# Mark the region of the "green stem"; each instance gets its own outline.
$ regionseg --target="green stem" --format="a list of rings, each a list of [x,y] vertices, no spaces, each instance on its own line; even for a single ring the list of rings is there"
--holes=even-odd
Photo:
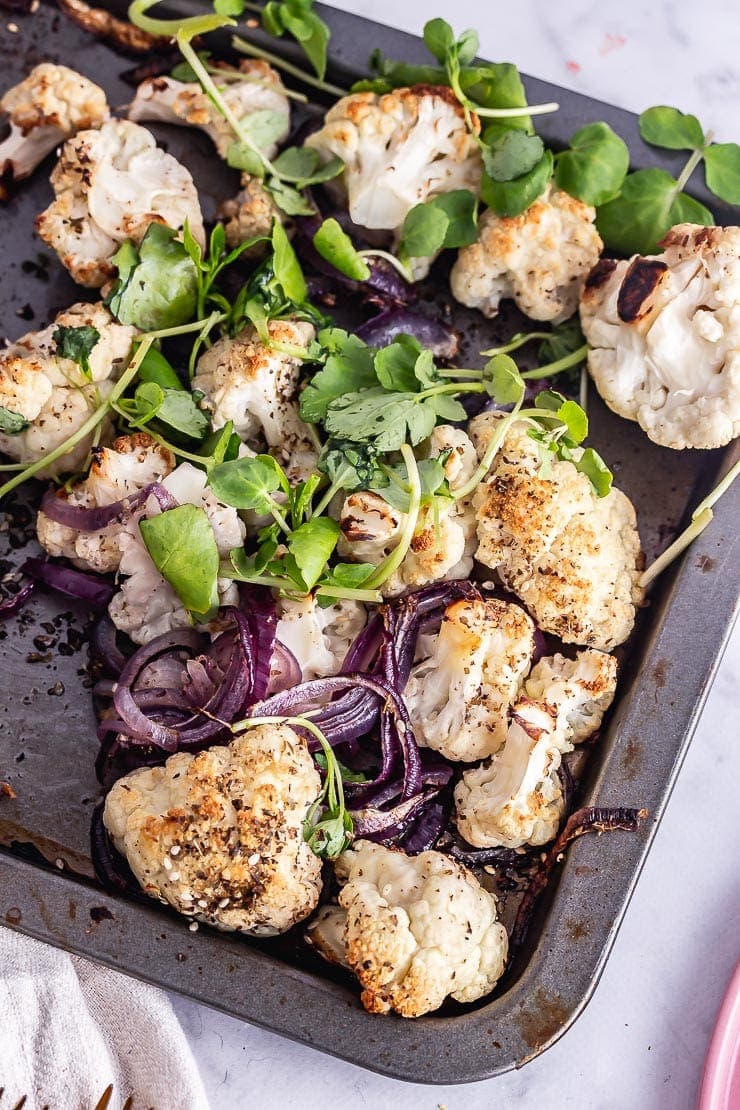
[[[240,36],[234,35],[231,40],[232,48],[245,55],[264,59],[277,68],[282,70],[306,84],[335,96],[342,97],[348,94],[346,90],[315,77],[276,54],[257,46]]]
[[[583,411],[587,413],[588,399],[588,392],[589,378],[587,365],[584,361],[583,367],[582,365],[579,387],[579,403]]]
[[[676,539],[644,572],[637,583],[642,588],[647,588],[704,530],[713,518],[712,507],[731,486],[740,473],[740,459],[733,466],[707,497],[702,500],[693,512],[690,524]]]
[[[270,501],[269,511],[273,518],[284,533],[288,536],[290,536],[292,531],[277,505],[271,498]]]
[[[457,393],[477,393],[486,392],[486,385],[481,382],[459,383],[461,382],[452,382],[448,385],[431,387],[415,395],[415,400],[422,401],[430,397],[444,394]]]
[[[523,395],[511,412],[501,419],[490,441],[476,470],[467,482],[461,487],[453,491],[452,495],[455,500],[460,500],[470,495],[485,477],[491,467],[494,458],[500,448],[511,425],[518,419],[523,401]]]
[[[369,589],[379,588],[395,571],[399,567],[409,550],[417,525],[421,501],[421,483],[416,459],[409,444],[402,444],[401,453],[406,465],[410,488],[409,507],[399,543],[393,550],[379,565],[365,583],[365,587]]]
[[[485,357],[494,357],[500,354],[506,354],[516,350],[532,340],[539,339],[543,340],[552,338],[552,332],[539,332],[536,331],[528,333],[518,333],[513,336],[510,342],[502,346],[482,351],[479,353]]]
[[[395,268],[408,284],[412,284],[415,282],[412,274],[408,267],[396,256],[391,253],[381,249],[369,248],[357,252],[360,257],[378,257],[384,259]]]
[[[536,116],[553,113],[559,110],[559,103],[551,102],[538,105],[529,105],[519,108],[492,108],[478,107],[470,100],[469,105],[471,109],[477,115],[484,118],[514,118],[522,116]]]
[[[584,344],[574,352],[546,365],[527,371],[521,373],[522,378],[528,380],[538,380],[554,376],[580,363],[585,359],[588,352],[588,345]]]
[[[678,177],[674,186],[668,194],[662,208],[661,215],[661,223],[668,223],[670,218],[670,210],[677,197],[682,193],[697,166],[704,157],[704,150],[709,146],[713,139],[713,132],[709,131],[705,138],[705,147],[693,151]]]
[[[325,586],[319,583],[315,591],[317,596],[322,596],[341,599],[355,600],[375,604],[382,603],[383,599],[381,594],[378,590],[346,587],[339,587]]]
[[[187,19],[175,19],[163,20],[150,17],[144,14],[160,0],[133,0],[128,9],[128,19],[136,26],[152,35],[166,37],[175,37],[181,32],[191,38],[227,26],[236,26],[236,21],[228,17],[221,16],[215,13],[192,17]]]

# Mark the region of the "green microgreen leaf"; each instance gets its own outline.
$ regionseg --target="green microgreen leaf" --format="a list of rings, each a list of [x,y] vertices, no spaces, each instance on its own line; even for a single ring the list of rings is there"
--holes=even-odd
[[[666,106],[654,106],[641,113],[639,120],[639,127],[642,138],[652,145],[673,150],[686,149],[691,150],[700,149],[704,146],[705,138],[702,126],[696,116],[683,113],[674,107]]]
[[[21,414],[13,412],[0,404],[0,434],[7,435],[15,435],[19,434],[29,426],[29,421],[24,418]]]
[[[60,326],[55,329],[52,338],[55,344],[55,353],[57,357],[69,359],[77,363],[86,377],[91,378],[92,374],[89,361],[90,354],[100,338],[100,334],[96,328],[88,325],[77,327],[68,327]]]
[[[740,205],[740,145],[733,143],[713,143],[704,150],[706,182],[709,189],[724,202],[731,205]]]
[[[284,229],[278,220],[274,220],[273,225],[271,239],[273,251],[273,269],[275,278],[280,285],[286,297],[296,305],[301,305],[307,300],[308,292],[304,276],[296,255]]]
[[[496,182],[507,182],[523,176],[532,171],[542,158],[544,153],[544,145],[539,136],[527,134],[525,131],[492,124],[486,131],[486,143],[482,149],[483,162],[488,177]]]
[[[371,272],[368,265],[355,248],[350,237],[344,232],[336,219],[330,218],[323,221],[313,237],[313,244],[318,253],[340,272],[357,281],[364,281],[368,279]]]
[[[612,488],[613,474],[599,454],[591,447],[585,449],[579,457],[572,459],[577,470],[585,475],[589,480],[598,497],[606,497]]]
[[[629,152],[625,142],[604,122],[595,122],[581,128],[571,137],[570,148],[556,155],[555,180],[558,187],[590,205],[602,205],[617,195],[629,168]]]
[[[318,342],[328,352],[323,368],[314,375],[300,396],[300,416],[309,423],[317,423],[324,420],[329,404],[346,393],[359,391],[375,385],[377,380],[373,363],[374,352],[359,338],[335,327],[319,331]]]
[[[291,533],[287,541],[288,550],[294,559],[307,589],[311,590],[319,580],[336,546],[340,533],[339,524],[334,520],[325,516],[320,516],[302,524]]]
[[[286,32],[292,35],[300,45],[320,80],[325,78],[327,59],[327,48],[330,36],[330,31],[326,23],[312,10],[313,0],[269,0],[262,12],[262,25],[272,35],[280,37]]]
[[[138,375],[140,382],[150,382],[155,383],[165,389],[180,389],[184,388],[176,372],[164,355],[154,347],[150,347],[140,365]]]
[[[527,173],[510,181],[500,182],[495,181],[484,171],[481,183],[481,198],[496,214],[506,217],[513,217],[526,210],[544,191],[552,176],[553,168],[553,154],[546,149],[539,162]]]
[[[155,331],[179,326],[192,320],[196,313],[198,294],[198,271],[184,244],[177,239],[175,230],[153,222],[148,228],[138,249],[130,242],[125,242],[112,259],[119,271],[119,275],[105,303],[120,322],[133,325],[144,331]]]
[[[272,495],[279,491],[287,493],[290,487],[283,471],[272,455],[258,455],[251,458],[247,457],[223,463],[213,468],[209,475],[209,484],[217,498],[222,502],[241,510],[252,510],[262,514],[270,514],[276,505]]]
[[[500,405],[517,404],[523,398],[526,388],[516,363],[511,357],[505,354],[498,354],[489,360],[483,369],[483,380],[486,385],[489,395]]]
[[[219,555],[212,527],[204,509],[186,503],[148,519],[141,520],[139,525],[142,537],[152,560],[160,573],[171,585],[187,610],[201,619],[218,606],[217,580],[219,568]]]
[[[680,192],[678,182],[666,171],[656,168],[637,171],[627,176],[617,197],[597,209],[597,228],[607,247],[625,254],[648,254],[656,252],[660,241],[672,226],[683,221],[714,225],[712,213],[698,202]]]

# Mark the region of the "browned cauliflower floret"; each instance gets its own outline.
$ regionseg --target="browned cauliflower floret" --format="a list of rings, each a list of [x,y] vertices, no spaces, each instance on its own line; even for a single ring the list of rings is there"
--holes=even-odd
[[[64,488],[58,490],[56,496],[72,505],[90,508],[110,505],[142,490],[151,483],[160,481],[174,469],[175,457],[146,433],[140,433],[118,437],[110,447],[94,448],[90,470],[86,478],[76,484],[68,491]],[[67,557],[78,566],[101,573],[117,571],[121,559],[120,538],[124,526],[120,519],[97,531],[81,531],[53,520],[44,511],[39,511],[36,523],[38,539],[43,548],[53,557]]]
[[[461,304],[478,308],[487,317],[496,316],[501,299],[513,297],[519,309],[532,319],[557,323],[569,318],[577,310],[579,295],[588,272],[598,259],[603,245],[594,225],[595,209],[554,187],[548,187],[544,194],[518,217],[499,217],[489,209],[481,217],[478,240],[473,244],[461,249],[450,276],[452,294]]]
[[[40,331],[26,334],[0,353],[0,406],[26,423],[16,434],[0,434],[0,449],[12,459],[25,463],[37,461],[58,447],[82,426],[103,398],[109,394],[115,381],[128,365],[137,331],[133,326],[117,324],[104,305],[79,303],[60,313],[50,326]],[[54,335],[58,328],[76,328],[93,327],[99,335],[89,354],[89,378],[76,361],[58,355]],[[92,434],[85,437],[70,451],[39,473],[43,477],[55,476],[81,467],[93,443]],[[110,421],[103,422],[101,434],[104,440],[110,433]]]
[[[307,917],[317,905],[321,889],[321,864],[303,838],[303,821],[320,791],[320,777],[303,739],[287,726],[257,726],[226,746],[214,747],[194,755],[183,752],[170,756],[163,766],[137,769],[115,782],[106,799],[103,820],[116,848],[123,854],[145,892],[189,916],[220,929],[262,936],[282,933]]]
[[[652,257],[634,256],[630,261],[602,260],[588,277],[581,301],[581,323],[589,344],[588,369],[602,398],[619,415],[636,421],[653,442],[676,449],[721,447],[740,433],[740,227],[675,226],[663,240],[664,254]]]
[[[544,844],[555,836],[563,813],[564,797],[558,774],[563,755],[596,731],[615,694],[617,664],[610,655],[587,648],[570,661],[559,655],[541,660],[535,667],[525,685],[525,693],[514,706],[503,749],[480,766],[464,773],[455,790],[458,829],[463,837],[475,847],[517,847]]]
[[[100,287],[116,274],[111,260],[121,243],[129,239],[139,244],[150,224],[156,222],[180,231],[186,222],[197,241],[204,243],[203,222],[197,193],[190,172],[172,156],[157,146],[153,136],[144,128],[127,120],[111,120],[96,131],[82,131],[64,144],[59,161],[50,176],[56,199],[36,220],[36,229],[40,237],[57,252],[63,264],[78,283],[91,288]]]
[[[361,997],[364,1007],[372,1013],[387,1013],[392,1010],[404,1017],[416,1017],[438,1009],[448,996],[460,1002],[472,1002],[491,992],[504,970],[508,952],[508,938],[504,926],[498,921],[496,900],[465,867],[440,852],[427,851],[411,858],[400,851],[360,840],[336,862],[336,874],[342,886],[338,907],[325,907],[310,928],[310,940],[330,959],[338,958],[355,973],[363,989]]]
[[[218,215],[224,222],[227,245],[233,249],[242,243],[259,236],[269,237],[275,218],[282,222],[284,217],[260,178],[244,173],[241,179],[242,188],[235,197],[222,202],[218,209]],[[247,257],[264,254],[261,244],[256,244],[244,251]]]
[[[638,586],[642,559],[634,509],[628,498],[614,487],[606,497],[596,497],[588,478],[567,461],[554,460],[547,477],[539,476],[540,464],[536,443],[528,436],[525,422],[516,422],[509,430],[486,479],[480,484],[473,497],[478,519],[478,561],[496,571],[504,584],[520,598],[542,629],[560,636],[565,642],[582,644],[607,650],[623,642],[631,632],[642,593]],[[487,412],[470,422],[471,437],[482,455],[501,415]]]
[[[462,107],[447,87],[420,85],[412,88],[402,88],[380,95],[370,92],[362,92],[343,97],[327,113],[323,127],[308,137],[306,145],[316,150],[324,163],[337,155],[345,164],[344,172],[326,186],[340,203],[345,203],[354,222],[363,228],[392,232],[397,241],[406,215],[415,205],[456,189],[469,189],[477,193],[482,169],[481,157],[475,137],[467,128]],[[413,259],[415,279],[425,276],[432,259]],[[472,116],[474,128],[479,130],[479,120]]]
[[[198,82],[182,82],[168,75],[145,80],[138,88],[128,112],[129,119],[136,121],[155,121],[192,126],[203,130],[213,141],[221,158],[226,158],[229,148],[236,140],[230,124],[213,104]],[[255,133],[256,143],[269,159],[277,152],[279,143],[287,137],[290,127],[290,106],[279,74],[265,61],[254,59],[240,63],[241,80],[229,80],[221,89],[222,98],[238,120],[245,121],[259,113],[255,121],[263,126]],[[213,78],[218,85],[218,74]],[[259,134],[266,136],[261,142]]]
[[[308,427],[299,416],[297,395],[302,359],[279,349],[281,343],[305,352],[315,335],[313,324],[298,320],[273,320],[267,324],[274,347],[265,347],[252,326],[248,326],[233,338],[226,337],[217,342],[199,359],[192,387],[204,393],[203,407],[211,414],[214,429],[220,429],[231,419],[236,433],[251,446],[259,447],[261,439],[283,465],[292,480],[304,480],[315,467],[317,452]]]
[[[0,144],[0,176],[10,175],[15,181],[27,177],[54,148],[80,130],[98,127],[110,115],[104,91],[87,78],[66,66],[45,62],[36,66],[24,80],[7,91],[0,99],[0,111],[6,114],[10,129],[8,135]]]
[[[418,742],[442,753],[447,759],[473,761],[491,755],[503,745],[506,735],[509,707],[517,699],[523,681],[529,670],[534,649],[534,624],[520,606],[498,600],[460,600],[447,607],[439,633],[433,641],[433,655],[415,664],[404,692]]]

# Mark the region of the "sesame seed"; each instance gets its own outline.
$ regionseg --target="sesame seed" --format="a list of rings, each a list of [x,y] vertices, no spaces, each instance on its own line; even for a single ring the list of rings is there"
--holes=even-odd
[[[190,923],[189,927],[189,931],[194,932],[198,931],[199,927],[198,922],[194,921]]]
[[[260,858],[259,853],[254,853],[249,856],[247,861],[250,866],[255,866],[259,862]]]
[[[229,905],[230,899],[227,897],[225,897],[220,900],[218,904],[218,908],[222,909]]]
[[[176,857],[180,852],[182,846],[175,844],[170,849],[170,856]]]
[[[175,882],[179,880],[180,878],[180,872],[178,871],[172,871],[170,875],[170,877],[171,881]]]
[[[64,860],[60,858],[56,858],[55,861],[55,865],[58,869],[63,870],[65,865]]]
[[[163,860],[163,865],[166,870],[170,871],[173,865],[171,859],[166,855]]]
[[[11,33],[15,34],[19,32],[19,28],[17,24],[11,22],[7,24],[7,30]]]
[[[208,905],[207,900],[203,899],[199,899],[197,903],[198,906],[202,908],[207,908]]]

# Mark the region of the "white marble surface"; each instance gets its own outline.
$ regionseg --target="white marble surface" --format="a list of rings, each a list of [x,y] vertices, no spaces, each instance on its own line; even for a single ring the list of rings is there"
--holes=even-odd
[[[586,1012],[555,1046],[520,1072],[466,1087],[442,1088],[408,1085],[381,1078],[183,1000],[173,1000],[197,1058],[214,1110],[347,1107],[468,1110],[498,1107],[594,1110],[687,1110],[694,1105],[710,1028],[738,951],[736,925],[740,899],[736,862],[740,855],[737,786],[740,776],[740,746],[737,742],[737,685],[740,674],[740,631],[728,649],[673,796],[604,975]],[[737,139],[740,79],[737,51],[737,0],[707,0],[701,5],[682,0],[624,0],[618,5],[586,0],[518,0],[514,5],[465,0],[431,6],[418,0],[343,0],[339,6],[414,32],[432,15],[445,14],[459,30],[472,25],[480,31],[483,56],[511,60],[530,73],[637,111],[654,103],[671,103],[695,114],[722,139]]]

